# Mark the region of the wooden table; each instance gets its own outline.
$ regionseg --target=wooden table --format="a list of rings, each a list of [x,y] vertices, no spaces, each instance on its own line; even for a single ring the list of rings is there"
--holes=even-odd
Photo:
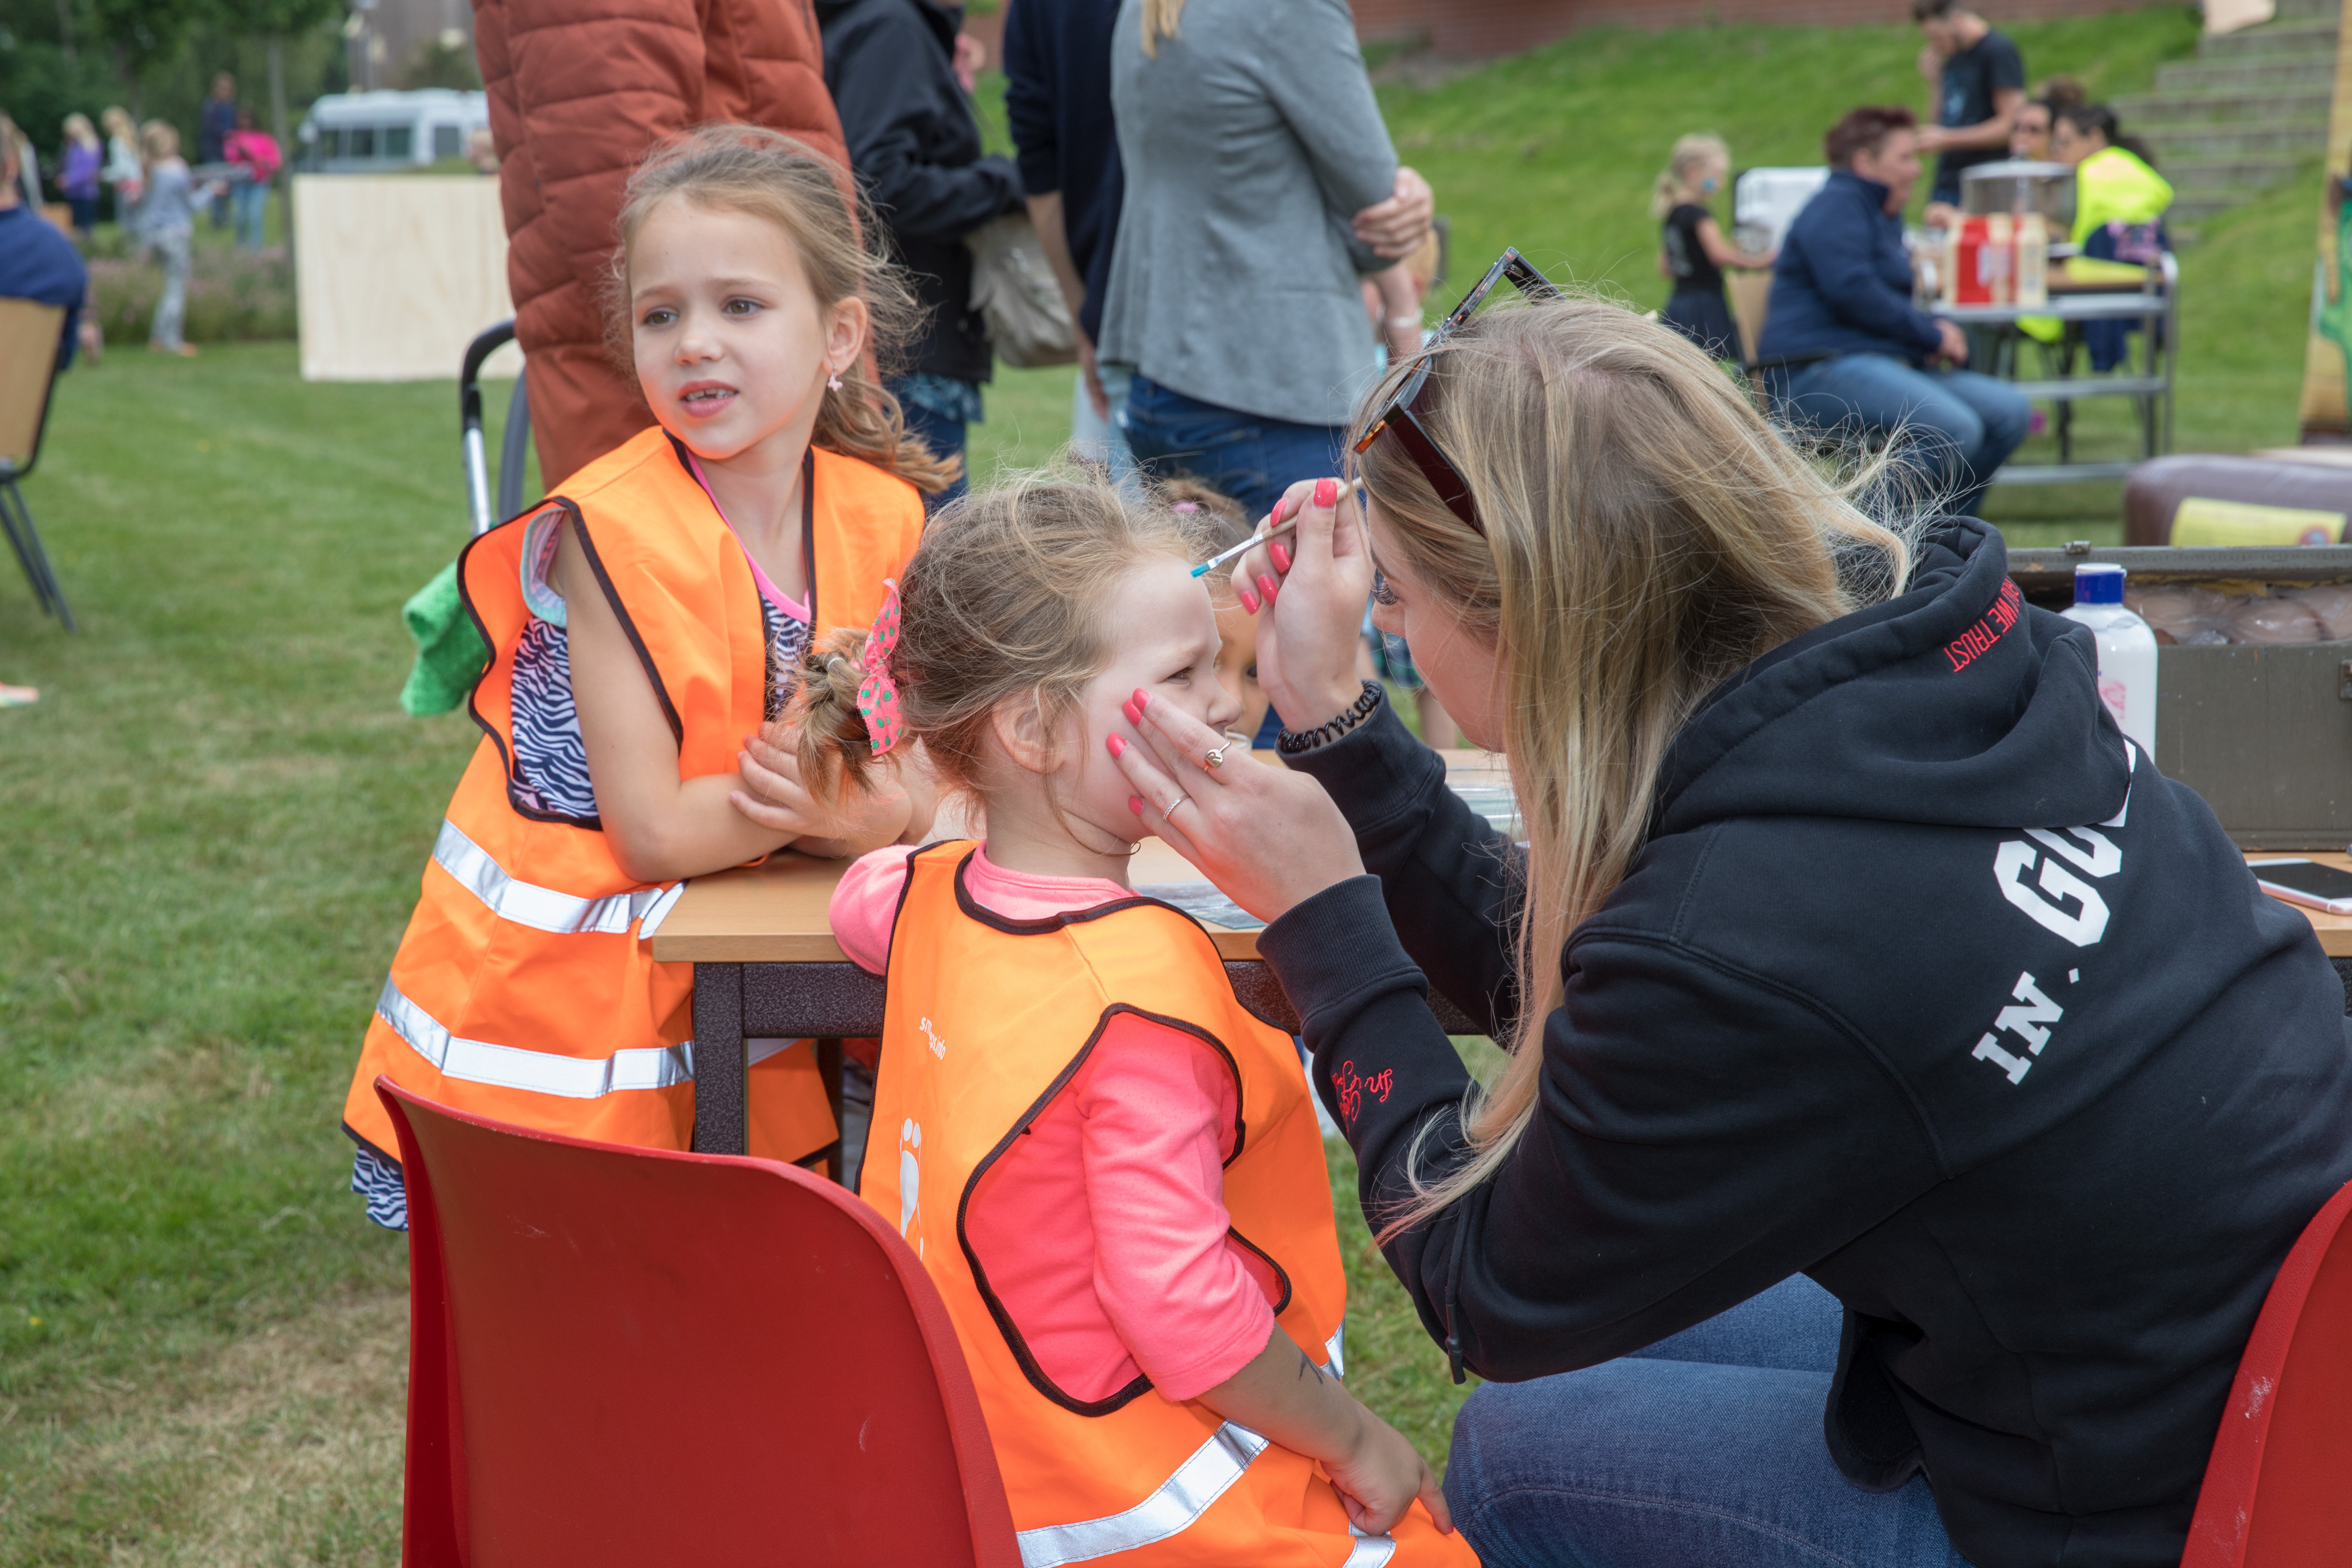
[[[841,1038],[878,1036],[883,1026],[885,982],[847,960],[828,927],[828,901],[848,862],[814,859],[786,852],[761,867],[695,879],[652,939],[656,961],[693,963],[697,1151],[743,1153],[748,1140],[745,1038],[816,1038],[821,1070],[838,1107]],[[1297,1032],[1296,1012],[1256,952],[1256,931],[1204,924],[1245,1007],[1275,1026]],[[1198,881],[1199,872],[1157,838],[1145,840],[1131,867],[1136,885]],[[2311,921],[2326,952],[2352,985],[2352,918],[2290,904]],[[1459,787],[1507,785],[1499,759],[1476,752],[1447,752],[1449,780]],[[1451,1034],[1483,1032],[1445,998],[1432,993],[1432,1006]],[[2352,870],[2352,855],[2314,852],[2306,858]],[[2261,850],[2248,858],[2275,858],[2294,852]]]
[[[839,1109],[840,1039],[880,1035],[886,997],[885,981],[849,962],[830,932],[829,898],[848,864],[783,852],[761,867],[694,879],[652,938],[655,960],[694,964],[695,1150],[741,1154],[748,1141],[745,1038],[816,1038],[820,1068]],[[1256,951],[1256,928],[1229,928],[1204,923],[1243,1004],[1263,1020],[1295,1034],[1297,1013]],[[1147,838],[1131,864],[1130,879],[1137,886],[1200,881],[1200,873],[1159,839]],[[1450,781],[1465,787],[1508,785],[1500,759],[1476,751],[1444,752]],[[1443,998],[1433,994],[1433,1007],[1452,1034],[1480,1034],[1481,1028]]]
[[[2352,916],[2336,915],[2308,906],[2286,904],[2309,920],[2320,940],[2323,950],[2336,963],[2340,973],[2345,973],[2348,987],[2352,987]],[[2247,859],[2305,858],[2341,869],[2352,870],[2352,856],[2337,852],[2264,850],[2248,852]],[[2347,997],[2347,1010],[2352,1012],[2352,996]]]

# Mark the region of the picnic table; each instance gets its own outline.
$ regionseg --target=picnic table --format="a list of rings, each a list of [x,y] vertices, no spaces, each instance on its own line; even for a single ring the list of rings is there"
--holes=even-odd
[[[2006,463],[1990,480],[1995,485],[2043,484],[2125,478],[2138,462],[2161,455],[2171,444],[2178,345],[2178,267],[2172,255],[2166,251],[2141,290],[2069,287],[2053,278],[2046,305],[1929,305],[1931,313],[1963,328],[2009,329],[2024,318],[2053,318],[2066,323],[2121,320],[2139,321],[2137,372],[2127,362],[2116,375],[2067,374],[2042,379],[2017,379],[2011,384],[2029,398],[2053,400],[2059,406],[2060,459],[2054,463]],[[2072,459],[2071,403],[2095,396],[2129,396],[2137,400],[2142,453],[2137,460],[2077,463]]]

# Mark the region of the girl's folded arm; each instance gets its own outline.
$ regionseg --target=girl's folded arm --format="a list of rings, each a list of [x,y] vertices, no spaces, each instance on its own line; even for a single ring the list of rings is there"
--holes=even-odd
[[[636,650],[566,522],[561,531],[552,578],[567,606],[567,638],[573,697],[600,818],[622,870],[641,882],[659,882],[709,873],[758,858],[793,841],[793,836],[752,822],[730,803],[741,783],[736,771],[680,779],[677,744]]]
[[[827,917],[835,939],[846,957],[868,972],[878,974],[886,971],[898,904],[907,879],[908,861],[914,850],[893,845],[862,856],[846,869],[831,896]]]

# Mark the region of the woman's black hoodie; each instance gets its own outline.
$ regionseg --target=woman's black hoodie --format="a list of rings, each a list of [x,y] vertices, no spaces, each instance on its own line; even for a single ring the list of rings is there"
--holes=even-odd
[[[2088,629],[2019,603],[1994,530],[1952,519],[1930,533],[1910,591],[1778,648],[1717,693],[1675,742],[1649,837],[1618,890],[1564,948],[1565,1005],[1549,1017],[1538,1112],[1499,1176],[1385,1249],[1433,1338],[1454,1332],[1468,1367],[1505,1381],[1563,1373],[1634,1351],[1804,1271],[1844,1301],[1847,1332],[1825,1417],[1831,1451],[1851,1479],[1891,1489],[1924,1467],[1955,1544],[1983,1567],[2176,1564],[2233,1371],[2273,1275],[2305,1222],[2352,1173],[2352,1075],[2342,985],[2300,913],[2263,897],[2203,801],[2131,751],[2096,698]],[[1421,997],[1430,983],[1482,1020],[1509,1014],[1507,850],[1445,790],[1441,765],[1385,710],[1344,741],[1296,760],[1339,802],[1372,873],[1300,903],[1259,942],[1301,1013],[1319,1088],[1357,1152],[1369,1209],[1398,1194],[1414,1131],[1437,1120],[1432,1166],[1451,1159],[1465,1073]]]

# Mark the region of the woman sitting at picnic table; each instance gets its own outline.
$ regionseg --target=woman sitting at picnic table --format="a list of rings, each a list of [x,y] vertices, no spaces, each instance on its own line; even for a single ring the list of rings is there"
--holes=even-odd
[[[1864,518],[1699,352],[1665,327],[1595,300],[1489,308],[1383,377],[1358,416],[1364,510],[1307,507],[1259,633],[1258,670],[1284,715],[1286,767],[1202,765],[1221,735],[1158,702],[1119,763],[1161,835],[1268,926],[1257,944],[1302,1017],[1315,1082],[1357,1153],[1365,1214],[1433,1338],[1485,1378],[1457,1419],[1445,1489],[1455,1521],[1488,1564],[2176,1564],[2234,1372],[2275,1271],[2307,1221],[2352,1174],[2352,1074],[2342,985],[2301,913],[2264,897],[2206,805],[2124,739],[2098,700],[2091,636],[2019,598],[1997,531],[1958,516],[1894,532]],[[1368,589],[1471,742],[1507,756],[1528,842],[1512,845],[1447,791],[1444,767],[1353,668],[1356,619]],[[1516,1052],[1496,1086],[1479,1092],[1425,1000],[1433,985]],[[1262,546],[1236,572],[1278,573]]]
[[[2110,106],[2080,102],[2061,106],[2054,113],[2050,138],[2050,157],[2075,168],[2075,213],[2068,238],[2082,253],[2053,268],[2053,282],[2136,290],[2143,286],[2146,265],[2158,258],[2169,243],[2161,222],[2174,197],[2173,186],[2155,169],[2153,152],[2137,138],[2125,133]],[[2139,324],[2130,321],[2101,321],[2081,324],[2095,370],[2110,370],[2126,358],[2127,334]],[[2035,317],[2019,321],[2020,330],[2043,342],[2055,344],[2063,339],[2064,324],[2055,318]]]
[[[1823,137],[1829,180],[1793,219],[1779,253],[1758,352],[1764,388],[1785,419],[1818,429],[1872,437],[1905,433],[1897,452],[1917,486],[1940,491],[1953,512],[1975,515],[1994,474],[2028,433],[2031,405],[2009,383],[1965,369],[1969,348],[1959,329],[1913,306],[1911,263],[1903,245],[1901,216],[1920,172],[1914,118],[1906,107],[1858,107]]]

